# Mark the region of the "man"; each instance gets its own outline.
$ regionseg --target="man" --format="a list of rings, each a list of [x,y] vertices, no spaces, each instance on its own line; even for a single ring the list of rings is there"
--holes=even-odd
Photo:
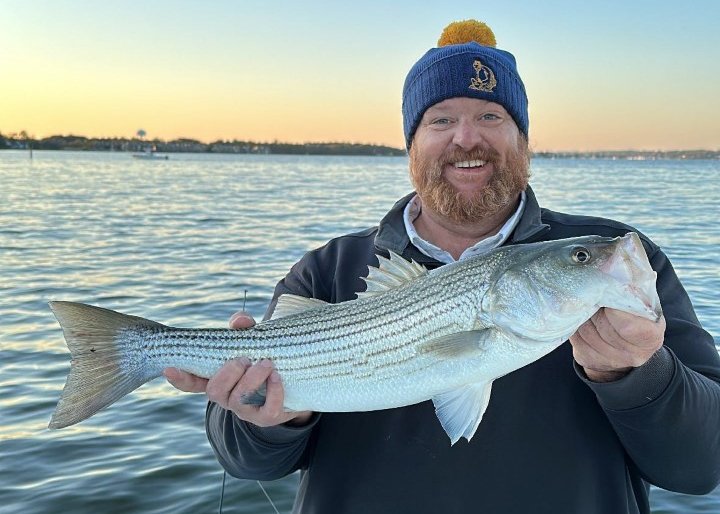
[[[312,513],[425,512],[542,513],[648,513],[648,482],[678,492],[707,493],[720,483],[720,361],[711,336],[700,327],[689,300],[664,253],[644,236],[642,240],[654,270],[665,317],[656,323],[617,311],[601,309],[558,349],[534,363],[495,381],[492,399],[474,438],[451,447],[430,402],[386,411],[351,413],[284,413],[282,380],[269,361],[231,360],[209,381],[170,369],[165,374],[181,390],[205,392],[210,400],[206,418],[207,434],[222,466],[237,477],[270,480],[303,470],[294,512]],[[592,234],[615,237],[634,229],[614,221],[559,213],[540,208],[528,183],[529,167],[527,99],[513,56],[486,40],[467,43],[451,39],[447,45],[429,50],[408,73],[403,94],[404,128],[415,192],[399,201],[376,228],[338,238],[303,257],[277,286],[270,312],[280,294],[291,293],[336,302],[354,299],[369,265],[376,265],[376,255],[393,251],[431,268],[500,246]],[[260,407],[241,404],[240,399],[266,383],[266,403]],[[239,312],[229,322],[234,329],[249,326],[253,321]]]

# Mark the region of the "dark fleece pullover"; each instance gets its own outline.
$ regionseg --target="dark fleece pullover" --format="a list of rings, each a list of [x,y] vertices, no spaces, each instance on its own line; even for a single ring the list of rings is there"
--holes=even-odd
[[[701,494],[711,491],[720,481],[720,360],[711,335],[701,328],[689,299],[664,252],[640,234],[651,264],[658,274],[657,287],[667,324],[664,345],[648,362],[614,383],[591,383],[573,360],[571,346],[567,341],[544,358],[494,381],[490,403],[474,438],[451,446],[430,401],[402,408],[369,412],[315,414],[307,426],[299,428],[284,425],[263,429],[239,420],[235,415],[210,402],[205,423],[208,437],[220,463],[232,476],[272,481],[300,469],[302,473],[294,513],[413,513],[468,512],[510,514],[649,514],[648,484],[679,492]],[[368,265],[377,266],[376,253],[387,255],[389,250],[432,268],[440,265],[409,244],[401,214],[410,196],[400,200],[376,228],[340,237],[305,255],[277,285],[270,313],[279,295],[289,293],[335,302],[353,300],[357,291],[363,290]],[[564,214],[540,208],[530,188],[526,210],[507,245],[587,235],[619,236],[635,229],[612,220]]]

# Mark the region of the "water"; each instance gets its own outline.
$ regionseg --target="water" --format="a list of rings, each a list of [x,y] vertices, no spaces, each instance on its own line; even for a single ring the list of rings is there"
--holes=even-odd
[[[180,393],[161,380],[152,382],[91,419],[62,431],[49,431],[46,427],[68,370],[68,355],[59,329],[45,302],[52,299],[88,302],[179,326],[225,326],[230,315],[241,307],[247,289],[247,311],[260,319],[276,283],[305,252],[338,235],[375,224],[396,199],[410,190],[406,158],[172,155],[170,161],[135,161],[120,153],[35,152],[32,161],[26,152],[3,151],[0,160],[0,513],[56,512],[61,501],[65,512],[120,512],[187,513],[217,512],[222,475],[203,433],[204,397]],[[563,161],[535,160],[532,182],[543,204],[555,209],[609,216],[630,222],[666,249],[693,300],[702,323],[716,338],[720,332],[719,232],[716,219],[720,187],[720,161],[635,162],[590,160]],[[720,491],[700,498],[654,490],[653,503],[656,514],[720,513]],[[224,513],[270,513],[274,512],[255,482],[227,479]],[[281,512],[289,513],[298,476],[264,484]]]

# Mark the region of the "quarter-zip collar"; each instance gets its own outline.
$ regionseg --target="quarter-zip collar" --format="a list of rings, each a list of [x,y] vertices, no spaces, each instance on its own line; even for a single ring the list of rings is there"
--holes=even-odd
[[[440,262],[427,256],[418,250],[410,241],[404,226],[403,213],[406,206],[416,193],[412,192],[396,202],[392,208],[380,222],[375,239],[375,247],[384,251],[392,251],[408,259],[412,259],[419,263],[432,267],[440,266]],[[506,244],[526,243],[540,240],[545,233],[551,228],[541,220],[541,210],[532,188],[528,186],[526,190],[526,203],[524,211],[515,229]]]

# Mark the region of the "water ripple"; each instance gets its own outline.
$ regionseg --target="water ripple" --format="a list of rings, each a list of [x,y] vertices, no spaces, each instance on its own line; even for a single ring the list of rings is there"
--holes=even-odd
[[[375,225],[396,199],[410,191],[406,158],[178,155],[166,162],[136,161],[121,153],[35,152],[31,162],[23,152],[0,151],[0,174],[4,200],[0,206],[0,317],[3,321],[0,344],[0,461],[4,463],[0,512],[54,512],[61,503],[65,512],[125,512],[188,513],[216,511],[222,475],[203,432],[204,398],[180,393],[158,379],[85,422],[59,432],[46,428],[69,367],[69,358],[60,331],[46,304],[50,300],[83,301],[180,326],[226,326],[228,317],[241,307],[247,290],[247,311],[260,319],[276,283],[305,252],[338,235]],[[720,195],[719,162],[535,161],[533,183],[542,202],[553,209],[602,215],[628,220],[662,246],[673,261],[707,329],[720,335],[720,311],[717,249],[720,245],[714,202]],[[256,483],[232,479],[228,482],[225,503],[237,512],[273,512]],[[657,490],[656,513],[720,511],[720,493],[695,500]],[[281,512],[290,512],[297,475],[266,485]],[[8,463],[19,463],[8,473]]]

